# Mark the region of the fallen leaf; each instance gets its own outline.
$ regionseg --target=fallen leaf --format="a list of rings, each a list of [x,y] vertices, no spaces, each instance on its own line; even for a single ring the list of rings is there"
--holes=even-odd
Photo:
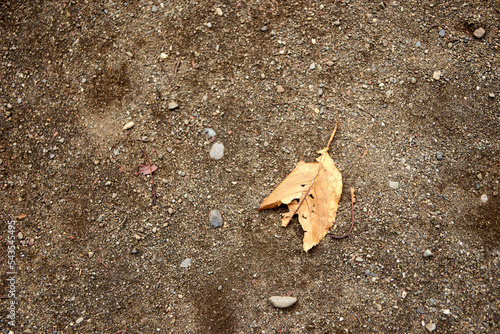
[[[145,174],[143,175],[147,175],[151,174],[158,169],[158,167],[154,165],[150,166],[151,165],[141,165],[140,169],[139,167],[139,172]]]
[[[20,220],[25,218],[26,216],[27,218],[27,214],[21,214],[17,216],[17,220],[18,218]]]
[[[319,243],[326,235],[335,222],[336,214],[342,191],[342,177],[328,153],[329,148],[337,128],[337,124],[326,147],[316,153],[321,155],[312,163],[299,162],[295,168],[261,204],[259,211],[276,207],[282,204],[287,204],[289,211],[282,216],[282,226],[286,227],[296,213],[298,215],[299,221],[304,231],[303,247],[306,252]]]

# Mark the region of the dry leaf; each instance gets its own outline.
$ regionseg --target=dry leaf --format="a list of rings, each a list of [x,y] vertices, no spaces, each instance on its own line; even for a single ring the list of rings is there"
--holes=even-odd
[[[139,172],[144,174],[145,175],[151,174],[158,169],[158,167],[154,165],[150,166],[151,165],[141,165],[139,169]]]
[[[328,149],[335,134],[337,125],[334,130],[326,147],[318,152],[319,156],[316,162],[310,163],[300,161],[295,168],[261,204],[259,211],[276,207],[282,204],[288,205],[289,212],[285,213],[282,218],[282,226],[286,227],[294,215],[298,214],[300,223],[304,231],[303,247],[306,252],[321,241],[326,235],[335,222],[336,214],[342,191],[342,177],[328,153]]]
[[[25,218],[26,216],[27,218],[27,214],[21,214],[17,216],[17,220],[18,218],[20,220]]]

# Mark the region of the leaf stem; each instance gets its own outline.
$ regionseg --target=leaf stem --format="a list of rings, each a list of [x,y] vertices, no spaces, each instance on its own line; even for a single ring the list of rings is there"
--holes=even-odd
[[[354,213],[353,209],[355,201],[355,193],[354,195],[355,190],[352,186],[350,189],[351,193],[351,207],[352,221],[351,226],[348,232],[345,234],[341,236],[329,235],[333,238],[339,239],[344,238],[349,236],[353,228],[354,224]]]

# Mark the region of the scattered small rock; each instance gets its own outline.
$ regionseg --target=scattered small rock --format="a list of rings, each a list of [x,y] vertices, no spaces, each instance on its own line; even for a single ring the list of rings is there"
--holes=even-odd
[[[163,59],[164,59],[168,58],[168,54],[163,52],[160,53],[160,58]]]
[[[282,93],[284,92],[284,88],[280,85],[278,85],[277,84],[276,89],[278,93]]]
[[[382,305],[378,303],[375,304],[378,311],[382,311]]]
[[[134,128],[135,122],[132,121],[127,123],[123,126],[123,130],[127,130],[132,128],[133,126]]]
[[[333,22],[334,25],[339,26],[340,26],[341,22],[338,20],[337,20]]]
[[[187,258],[181,262],[180,267],[183,268],[188,268],[191,264],[191,259],[189,258]]]
[[[172,208],[168,208],[167,211],[169,214],[173,214],[174,210]]]
[[[158,11],[158,6],[154,5],[152,7],[152,11],[153,13],[157,13]]]
[[[273,296],[269,298],[270,303],[275,307],[278,308],[287,308],[291,306],[297,302],[297,298],[293,297],[285,296]]]
[[[443,38],[445,35],[445,30],[443,29],[442,28],[439,32],[439,36]]]
[[[88,253],[89,258],[92,258],[94,254],[94,252],[90,251]]]
[[[487,203],[488,201],[488,196],[486,194],[482,194],[480,199],[483,204]]]
[[[21,232],[20,231],[17,235],[18,239],[22,240],[24,237],[23,233]]]
[[[423,255],[423,256],[427,258],[433,256],[433,253],[428,249],[426,249]]]
[[[411,77],[410,80],[411,83],[414,84],[416,83],[416,78],[415,77]]]
[[[137,254],[138,253],[136,249],[137,248],[133,248],[131,252],[133,254]]]
[[[484,28],[481,27],[477,29],[474,32],[474,36],[479,39],[480,39],[484,36],[485,32]]]
[[[216,132],[213,129],[209,128],[205,128],[203,131],[207,136],[211,137],[215,137],[216,136]]]
[[[175,101],[170,101],[168,104],[168,109],[171,110],[175,109],[179,106],[178,105]]]
[[[355,258],[356,262],[363,262],[363,258],[359,256],[358,256]]]
[[[80,324],[84,319],[83,317],[79,317],[76,321],[76,324]]]
[[[133,58],[133,53],[129,51],[126,51],[126,54],[131,58]]]
[[[316,67],[315,63],[311,63],[309,67],[310,70],[314,70]]]
[[[326,61],[326,65],[329,66],[333,66],[334,64],[335,63],[331,60],[327,60],[329,61]]]
[[[389,181],[389,187],[393,189],[398,189],[399,187],[399,182],[395,181]]]
[[[495,98],[495,94],[492,92],[491,92],[487,95],[491,98]]]
[[[438,160],[442,160],[443,156],[443,152],[438,151],[436,154],[437,161]]]
[[[210,221],[211,225],[215,228],[221,227],[223,224],[222,216],[221,215],[219,211],[220,210],[215,209],[211,211],[210,216]]]
[[[260,29],[262,32],[266,32],[268,28],[266,27],[268,26],[264,26]]]
[[[224,146],[222,143],[218,142],[216,143],[214,143],[210,151],[210,158],[217,160],[221,159],[223,157],[224,153]]]
[[[384,9],[386,8],[386,5],[383,1],[379,3],[378,6],[379,8],[383,10]]]
[[[212,24],[209,22],[208,21],[205,25],[209,28],[212,28]]]
[[[436,327],[435,323],[427,323],[429,324],[425,324],[427,325],[425,326],[427,330],[431,332],[435,330],[436,328]]]
[[[416,42],[416,47],[420,47],[421,46],[421,42],[419,41]]]
[[[216,8],[215,11],[217,15],[222,16],[223,14],[222,10],[220,9],[222,8]]]
[[[433,74],[433,79],[437,81],[440,80],[442,73],[441,71],[435,71]]]

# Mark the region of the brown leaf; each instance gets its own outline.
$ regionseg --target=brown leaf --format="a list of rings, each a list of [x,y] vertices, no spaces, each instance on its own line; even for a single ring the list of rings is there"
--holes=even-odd
[[[20,220],[25,218],[26,216],[27,218],[27,214],[21,214],[17,216],[17,220],[18,218]]]
[[[335,222],[336,214],[342,191],[342,177],[328,153],[328,149],[338,126],[336,126],[326,147],[318,152],[319,156],[316,162],[310,163],[300,161],[295,168],[262,203],[259,210],[271,209],[285,203],[290,211],[282,216],[282,226],[286,227],[296,213],[298,215],[299,221],[304,231],[303,247],[306,252],[321,241],[326,235]]]

